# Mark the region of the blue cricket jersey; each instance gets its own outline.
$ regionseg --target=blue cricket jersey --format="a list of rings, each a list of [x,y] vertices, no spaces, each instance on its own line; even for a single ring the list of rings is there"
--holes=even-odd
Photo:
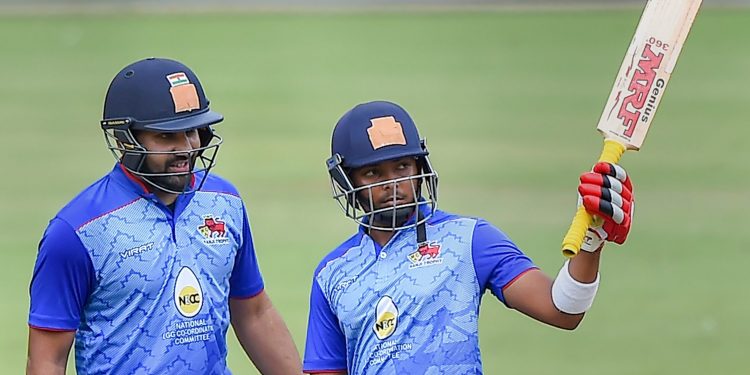
[[[416,229],[401,230],[382,248],[361,230],[324,258],[316,270],[312,285],[304,368],[306,372],[346,371],[350,374],[396,374],[401,375],[482,374],[478,335],[478,313],[482,294],[488,289],[504,303],[503,289],[523,273],[536,267],[504,233],[484,220],[459,216],[437,211],[428,221],[426,227],[428,245],[417,248]]]
[[[264,286],[255,255],[245,207],[235,188],[223,179],[210,174],[200,191],[179,196],[172,210],[165,206],[143,185],[118,164],[111,172],[78,195],[51,220],[40,244],[30,289],[31,300],[29,326],[47,330],[76,331],[75,342],[77,374],[229,374],[226,363],[226,334],[229,323],[228,298],[247,298],[260,293]]]

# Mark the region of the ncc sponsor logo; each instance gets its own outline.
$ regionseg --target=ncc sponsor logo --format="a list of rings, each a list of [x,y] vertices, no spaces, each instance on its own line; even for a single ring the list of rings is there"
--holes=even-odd
[[[175,283],[174,296],[174,302],[178,311],[182,316],[190,318],[196,316],[200,311],[203,304],[203,292],[199,282],[193,271],[188,267],[182,267],[179,272]]]
[[[391,336],[396,330],[398,323],[399,313],[397,308],[391,297],[387,296],[381,297],[376,306],[375,317],[377,317],[373,326],[373,330],[377,338],[381,340],[384,340]]]
[[[203,218],[203,223],[197,227],[198,232],[202,235],[204,243],[208,245],[217,245],[229,243],[229,239],[226,237],[227,231],[227,227],[224,221],[220,220],[220,217],[212,215],[205,215]]]
[[[408,260],[412,263],[409,266],[410,269],[434,265],[442,263],[443,260],[440,256],[441,244],[433,242],[434,243],[423,243],[419,245],[417,250],[407,256]]]

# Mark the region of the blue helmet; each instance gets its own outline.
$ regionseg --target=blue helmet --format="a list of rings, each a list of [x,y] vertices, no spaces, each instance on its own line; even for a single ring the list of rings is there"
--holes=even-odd
[[[416,125],[409,114],[397,104],[386,101],[375,101],[357,105],[342,116],[335,126],[332,137],[331,156],[326,162],[331,179],[334,199],[338,201],[346,216],[367,227],[382,230],[398,230],[422,224],[433,215],[437,205],[437,187],[438,177],[429,160],[427,147],[424,140],[420,138]],[[389,180],[362,186],[354,186],[349,174],[354,169],[404,157],[414,157],[418,162],[420,173],[409,177]],[[399,183],[407,180],[414,180],[413,184],[415,201],[383,208],[376,209],[368,190],[380,186]],[[406,220],[416,212],[418,216],[415,220]]]
[[[211,110],[200,81],[190,68],[177,61],[161,58],[148,58],[133,63],[125,67],[114,77],[109,86],[104,103],[103,118],[100,123],[105,135],[108,147],[119,162],[131,173],[140,177],[146,182],[166,192],[180,194],[200,189],[209,171],[215,164],[215,158],[222,140],[210,126],[222,121],[224,116]],[[139,143],[134,132],[145,130],[157,132],[173,133],[197,130],[200,138],[200,147],[191,151],[191,167],[189,172],[171,173],[165,172],[161,173],[147,170],[145,163],[146,155],[157,153],[148,150]],[[160,178],[189,175],[193,177],[196,172],[204,172],[203,177],[199,183],[188,180],[192,185],[179,190],[167,187],[160,183]],[[157,152],[162,155],[178,152]]]

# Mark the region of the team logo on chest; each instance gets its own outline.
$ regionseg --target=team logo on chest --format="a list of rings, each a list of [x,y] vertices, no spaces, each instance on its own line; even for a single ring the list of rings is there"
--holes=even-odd
[[[175,305],[179,313],[186,317],[193,317],[198,314],[203,304],[203,291],[197,278],[191,269],[187,267],[182,267],[179,272],[175,283],[174,296]]]
[[[226,237],[227,233],[227,227],[224,221],[220,220],[220,217],[211,215],[204,215],[203,220],[203,224],[197,227],[198,232],[204,237],[203,242],[208,245],[219,245],[228,243],[229,239]]]
[[[441,244],[435,242],[431,243],[425,243],[420,243],[417,250],[409,254],[407,257],[411,263],[409,266],[410,269],[434,265],[437,264],[441,264],[443,260],[440,256]]]
[[[376,306],[376,320],[373,326],[373,330],[378,339],[383,340],[389,337],[395,332],[398,322],[398,317],[399,315],[398,310],[391,297],[387,296],[381,297]]]

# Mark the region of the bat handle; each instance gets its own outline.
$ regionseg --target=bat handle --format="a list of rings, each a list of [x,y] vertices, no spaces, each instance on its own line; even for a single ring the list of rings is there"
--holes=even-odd
[[[577,255],[583,242],[586,233],[595,218],[586,211],[582,204],[578,209],[568,230],[563,240],[562,247],[562,253],[567,258],[572,258]],[[626,149],[624,145],[616,141],[610,140],[605,140],[603,149],[598,161],[603,162],[617,163],[620,159]]]

